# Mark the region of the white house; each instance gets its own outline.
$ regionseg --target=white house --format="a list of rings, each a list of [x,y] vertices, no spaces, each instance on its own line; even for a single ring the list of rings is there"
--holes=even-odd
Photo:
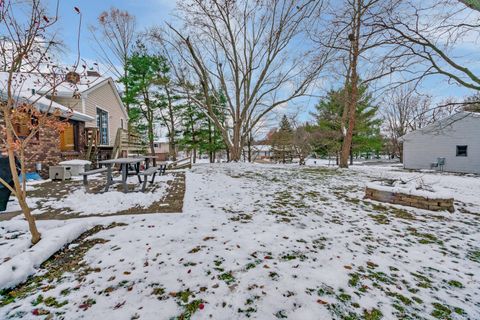
[[[427,169],[436,168],[451,172],[472,173],[480,174],[480,113],[466,112],[459,112],[440,121],[436,122],[421,129],[409,133],[402,137],[404,166],[407,169]]]

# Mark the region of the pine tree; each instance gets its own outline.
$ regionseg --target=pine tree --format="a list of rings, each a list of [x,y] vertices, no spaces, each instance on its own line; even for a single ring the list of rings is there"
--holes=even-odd
[[[341,129],[342,114],[344,109],[344,90],[331,90],[327,95],[327,97],[319,102],[316,107],[316,111],[313,115],[317,122],[316,132],[315,151],[321,155],[325,156],[338,155],[341,149],[343,136]],[[378,106],[372,105],[372,95],[368,93],[368,88],[362,85],[359,89],[359,99],[356,111],[356,123],[353,134],[351,151],[351,155],[355,154],[377,152],[382,148],[382,140],[380,132],[381,119],[377,118]]]
[[[208,154],[211,163],[215,162],[217,153],[222,150],[225,150],[226,146],[221,133],[206,114],[196,106],[189,102],[182,107],[182,125],[183,127],[182,136],[179,142],[182,148],[192,153],[194,160],[194,162],[199,154]],[[213,106],[213,111],[216,117],[222,121],[226,121],[226,100],[220,92],[218,101]],[[196,98],[201,99],[200,93]]]
[[[128,58],[126,68],[126,78],[120,79],[128,88],[123,99],[130,107],[129,113],[130,125],[136,127],[137,131],[144,132],[146,131],[151,153],[154,154],[154,123],[157,117],[156,114],[161,106],[156,95],[159,86],[165,85],[168,81],[163,75],[168,71],[168,67],[166,59],[162,56],[149,54],[144,44],[138,41],[136,48],[132,56]]]
[[[291,161],[293,160],[293,154],[294,150],[293,145],[293,130],[288,117],[284,115],[279,125],[279,129],[272,135],[272,139],[273,157],[278,161],[285,163],[287,162],[287,159]]]
[[[183,131],[182,129],[181,136],[178,142],[181,149],[188,151],[192,156],[192,160],[194,164],[197,158],[201,143],[202,133],[201,134],[203,124],[205,123],[206,115],[195,106],[191,101],[187,101],[187,103],[181,106],[181,120]]]

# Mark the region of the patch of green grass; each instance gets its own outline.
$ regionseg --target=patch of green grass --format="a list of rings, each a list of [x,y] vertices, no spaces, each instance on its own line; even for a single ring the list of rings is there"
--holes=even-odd
[[[161,287],[154,287],[152,291],[151,295],[155,295],[156,296],[160,299],[162,299],[164,296],[165,292],[165,288]]]
[[[413,295],[412,300],[419,304],[423,304],[423,300],[418,297],[414,296]]]
[[[199,252],[201,249],[201,248],[202,247],[198,246],[196,247],[195,247],[188,252],[189,253],[191,254]]]
[[[187,290],[181,291],[176,293],[175,296],[176,297],[182,302],[185,303],[187,303],[189,299],[193,294],[188,288]]]
[[[394,294],[390,294],[407,306],[412,304],[412,300],[407,297],[406,297],[399,293],[392,293]]]
[[[443,305],[439,303],[432,303],[434,309],[431,314],[434,317],[438,319],[448,320],[451,319],[450,316],[452,312],[448,306]]]
[[[234,283],[236,279],[234,277],[231,272],[225,272],[225,273],[218,275],[218,279],[221,280],[226,281],[224,282],[228,285]]]
[[[43,302],[43,297],[42,295],[38,295],[37,297],[32,303],[33,306],[36,306]]]
[[[409,220],[416,220],[415,216],[411,214],[411,213],[404,209],[393,207],[375,203],[365,202],[367,204],[371,205],[374,210],[380,212],[387,213],[397,218]]]
[[[236,222],[245,223],[247,223],[251,221],[253,217],[251,214],[248,214],[240,213],[235,216],[230,218],[229,220]]]
[[[365,320],[379,320],[383,318],[383,315],[381,311],[377,309],[373,308],[372,310],[368,311],[369,310],[364,310],[364,315],[363,315]]]
[[[238,308],[237,312],[240,313],[244,313],[246,317],[250,318],[249,317],[253,314],[251,313],[255,313],[257,310],[257,309],[253,307],[249,307],[245,309]]]
[[[270,272],[269,275],[270,278],[275,281],[279,279],[279,274],[275,272]]]
[[[200,306],[203,302],[201,299],[197,299],[199,300],[194,300],[184,306],[185,310],[182,314],[178,319],[181,320],[189,320],[193,314],[199,310]]]
[[[251,262],[249,263],[245,266],[245,270],[249,270],[255,268],[257,265],[257,263]]]
[[[408,228],[407,230],[418,239],[417,241],[421,244],[437,244],[442,245],[443,243],[443,241],[439,240],[435,235],[428,233],[422,233],[417,231],[417,229],[413,228]]]
[[[350,276],[350,278],[348,282],[351,287],[356,287],[360,282],[360,275],[357,273],[352,273],[348,275]]]
[[[480,263],[480,250],[473,250],[468,253],[468,259],[470,259],[472,261]]]
[[[451,280],[447,282],[449,283],[448,284],[453,287],[460,288],[464,288],[463,284],[460,282],[456,280]]]
[[[368,276],[369,278],[378,282],[389,284],[394,284],[394,281],[391,279],[392,278],[383,272],[376,272],[370,271]]]
[[[346,302],[351,300],[351,296],[347,294],[343,293],[342,292],[339,296],[338,294],[338,299],[343,302]]]
[[[293,260],[298,259],[301,261],[307,260],[309,258],[303,254],[299,252],[291,252],[293,253],[288,253],[282,256],[281,257],[282,260],[289,261]]]
[[[333,288],[329,286],[325,285],[324,285],[318,289],[317,292],[318,296],[333,295],[335,292]]]
[[[417,283],[417,287],[424,288],[431,288],[432,281],[427,277],[419,273],[411,273],[419,282]]]
[[[58,302],[55,297],[46,297],[43,302],[46,306],[50,307],[59,308],[69,303],[67,302],[69,301]]]
[[[372,218],[377,224],[389,224],[390,222],[390,221],[386,215],[382,214],[374,215],[376,214],[368,214],[368,216]]]
[[[458,307],[454,307],[454,312],[460,315],[464,315],[466,314],[464,310],[462,308]]]
[[[325,249],[325,243],[327,240],[327,238],[323,237],[319,237],[321,238],[315,239],[312,241],[313,245],[313,248],[322,250]]]

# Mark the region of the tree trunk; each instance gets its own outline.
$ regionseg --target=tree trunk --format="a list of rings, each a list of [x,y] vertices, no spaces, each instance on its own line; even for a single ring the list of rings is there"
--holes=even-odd
[[[400,163],[403,163],[404,162],[403,155],[403,142],[399,142],[398,145],[398,152]]]
[[[13,127],[10,119],[10,115],[4,111],[4,115],[6,128],[7,147],[7,151],[9,159],[10,168],[14,184],[15,194],[26,220],[27,220],[30,232],[32,237],[30,242],[34,245],[40,241],[41,235],[38,230],[36,226],[35,220],[27,203],[26,198],[26,191],[22,189],[17,170],[16,166],[15,155],[12,146],[14,145],[14,141],[13,136],[11,131]],[[25,172],[22,172],[24,180],[25,178]],[[24,163],[24,158],[20,161]],[[23,163],[22,164],[22,168],[24,167]]]
[[[231,162],[229,161],[237,162],[241,160],[241,149],[239,145],[237,144],[233,144],[233,145],[229,147],[229,153],[227,154],[229,159],[228,161]]]
[[[165,90],[167,95],[168,105],[168,112],[169,120],[168,118],[170,130],[169,141],[169,154],[173,161],[177,161],[176,152],[175,130],[175,124],[174,113],[172,97],[171,96],[167,86],[165,84]]]
[[[212,163],[214,162],[213,156],[213,152],[212,150],[213,146],[212,129],[211,121],[208,117],[208,136],[209,146],[208,150],[209,152],[209,162]]]
[[[192,117],[190,116],[191,129],[192,135],[192,146],[193,144],[192,153],[193,153],[192,158],[193,163],[196,163],[197,154],[196,133],[194,126],[194,122]]]
[[[358,97],[358,72],[357,68],[359,55],[360,28],[362,11],[362,1],[357,0],[356,3],[353,25],[351,44],[352,48],[350,63],[351,81],[349,86],[345,89],[350,91],[347,102],[348,106],[347,110],[348,114],[348,128],[343,140],[340,156],[340,162],[339,164],[340,168],[348,168],[348,162],[352,145],[353,134],[355,126]]]
[[[149,144],[151,155],[155,155],[154,140],[153,125],[154,124],[149,121],[148,126],[148,134]]]
[[[237,162],[241,160],[242,151],[243,145],[242,146],[241,131],[241,127],[238,122],[234,125],[233,132],[233,139],[232,144],[233,145],[229,146],[230,152],[230,161],[232,161]]]

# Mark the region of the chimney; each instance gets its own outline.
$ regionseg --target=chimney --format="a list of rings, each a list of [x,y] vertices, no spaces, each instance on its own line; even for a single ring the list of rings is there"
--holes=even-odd
[[[100,75],[97,71],[93,70],[88,70],[87,72],[87,76],[92,77],[100,77]]]
[[[66,81],[73,84],[78,84],[80,81],[80,75],[78,73],[71,71],[67,73],[65,77],[65,81]]]

